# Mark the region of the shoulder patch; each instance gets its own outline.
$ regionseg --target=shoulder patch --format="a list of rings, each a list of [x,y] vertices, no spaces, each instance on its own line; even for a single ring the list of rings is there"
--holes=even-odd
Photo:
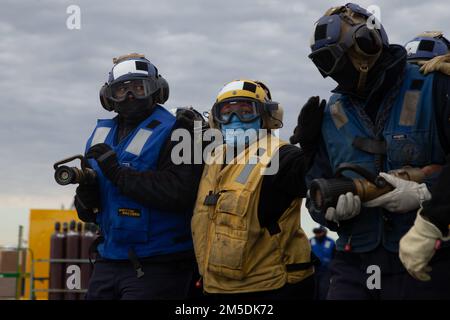
[[[336,128],[339,129],[343,126],[348,122],[348,118],[346,115],[341,102],[340,101],[336,101],[333,105],[330,106],[330,113],[334,123],[335,123]]]

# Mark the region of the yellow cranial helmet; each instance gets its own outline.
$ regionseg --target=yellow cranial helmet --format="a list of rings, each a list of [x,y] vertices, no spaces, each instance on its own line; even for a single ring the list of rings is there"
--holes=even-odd
[[[227,123],[231,120],[232,115],[236,115],[242,122],[251,122],[258,118],[262,119],[262,128],[271,129],[282,128],[282,118],[280,118],[280,113],[282,116],[281,106],[276,102],[271,101],[270,92],[267,86],[258,81],[242,79],[232,81],[226,84],[217,95],[216,101],[212,108],[210,119],[210,126],[215,127]]]
[[[216,102],[221,102],[226,99],[239,98],[248,98],[256,100],[262,102],[268,101],[269,100],[265,91],[261,85],[256,82],[252,80],[237,80],[229,82],[225,85],[217,95]]]

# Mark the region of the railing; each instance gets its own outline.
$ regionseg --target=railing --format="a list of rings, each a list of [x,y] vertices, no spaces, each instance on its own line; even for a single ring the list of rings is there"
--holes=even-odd
[[[31,259],[30,284],[30,300],[35,300],[35,294],[33,294],[37,292],[58,293],[86,293],[88,289],[79,289],[81,290],[73,289],[49,289],[51,288],[43,289],[34,289],[34,281],[39,280],[34,277],[34,267],[35,263],[62,263],[67,264],[65,263],[83,264],[92,263],[96,260],[82,259]]]
[[[78,290],[74,289],[35,289],[35,281],[49,281],[49,277],[35,277],[35,263],[63,263],[84,264],[94,262],[96,260],[82,259],[34,259],[34,254],[31,249],[22,246],[23,226],[19,226],[18,246],[15,248],[7,248],[17,251],[18,256],[17,265],[17,272],[8,272],[0,273],[0,278],[15,278],[16,282],[15,299],[19,300],[23,296],[24,280],[29,278],[29,299],[33,300],[37,299],[35,293],[39,292],[58,293],[86,293],[88,289],[82,289]],[[30,272],[21,272],[25,270],[24,266],[26,258],[21,264],[21,258],[25,258],[25,255],[21,256],[23,251],[30,255]]]

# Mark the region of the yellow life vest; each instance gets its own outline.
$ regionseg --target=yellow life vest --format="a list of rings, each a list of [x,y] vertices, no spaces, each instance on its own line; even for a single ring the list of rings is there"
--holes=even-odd
[[[266,174],[278,164],[277,152],[280,146],[286,143],[271,135],[266,135],[255,142],[234,159],[236,163],[222,165],[226,146],[220,146],[204,168],[191,225],[195,251],[200,273],[203,277],[204,290],[208,293],[238,293],[264,291],[281,288],[287,283],[296,283],[313,274],[314,270],[311,264],[311,250],[309,242],[300,225],[300,198],[295,198],[278,221],[279,232],[271,236],[267,228],[261,228],[258,219],[258,207],[264,169]]]

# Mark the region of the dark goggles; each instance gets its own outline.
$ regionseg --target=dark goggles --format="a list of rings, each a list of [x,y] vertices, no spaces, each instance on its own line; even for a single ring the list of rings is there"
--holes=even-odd
[[[225,124],[230,122],[233,115],[236,115],[240,121],[245,122],[251,122],[260,117],[263,104],[260,102],[254,100],[241,98],[243,99],[235,99],[227,101],[226,100],[215,104],[213,107],[213,114],[214,120],[221,124]]]
[[[156,82],[151,79],[133,79],[131,80],[127,80],[114,83],[108,86],[105,93],[107,97],[113,101],[118,102],[122,102],[127,98],[130,93],[137,99],[145,99],[151,96],[157,89]]]
[[[348,49],[346,46],[341,43],[340,44],[330,45],[321,48],[310,54],[309,57],[321,72],[323,74],[327,76],[337,72],[341,61]]]
[[[338,71],[341,64],[340,62],[348,50],[352,47],[354,47],[356,52],[368,57],[376,55],[381,51],[383,46],[381,38],[377,33],[378,31],[370,29],[364,24],[359,24],[354,26],[346,32],[346,35],[342,41],[326,45],[316,50],[309,55],[309,57],[321,72],[323,75],[328,76]]]

